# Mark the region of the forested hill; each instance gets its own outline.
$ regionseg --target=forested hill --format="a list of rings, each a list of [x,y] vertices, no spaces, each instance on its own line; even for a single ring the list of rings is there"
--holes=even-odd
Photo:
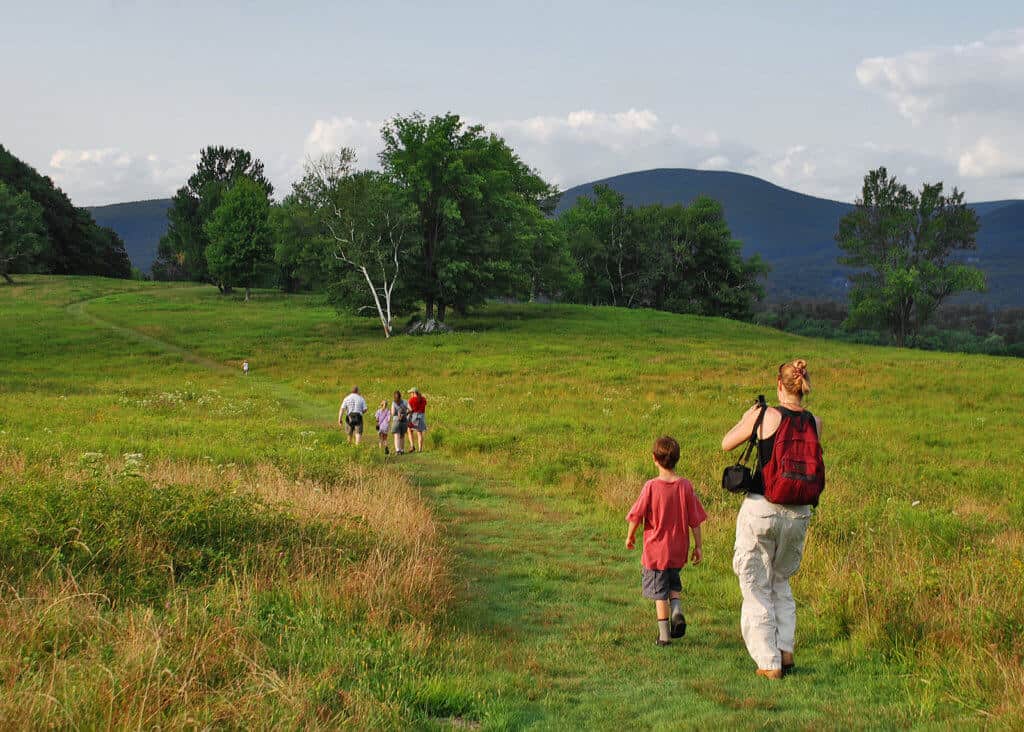
[[[41,218],[42,246],[29,257],[24,257],[15,263],[13,272],[26,271],[64,274],[97,275],[111,277],[130,277],[131,264],[123,242],[116,230],[99,226],[86,209],[75,207],[65,193],[55,185],[49,177],[44,176],[0,145],[0,182],[11,195],[26,194],[32,200],[25,205],[37,211],[34,215]]]
[[[836,262],[839,252],[834,240],[840,218],[853,208],[851,204],[800,194],[752,176],[732,172],[685,169],[655,169],[616,176],[574,187],[564,193],[557,210],[561,212],[574,204],[581,195],[588,195],[595,184],[605,184],[622,194],[628,205],[689,203],[699,195],[707,195],[721,202],[734,237],[743,242],[745,254],[759,253],[772,268],[767,285],[771,299],[786,299],[816,297],[845,298],[846,273]],[[1024,286],[1020,283],[1024,270],[1024,200],[971,203],[981,218],[978,250],[970,258],[987,272],[990,291],[982,298],[989,304],[1024,306]]]
[[[168,198],[123,203],[92,207],[88,209],[97,222],[118,232],[124,241],[133,266],[144,272],[148,272],[156,258],[158,244],[161,237],[167,230],[167,212],[173,202]]]

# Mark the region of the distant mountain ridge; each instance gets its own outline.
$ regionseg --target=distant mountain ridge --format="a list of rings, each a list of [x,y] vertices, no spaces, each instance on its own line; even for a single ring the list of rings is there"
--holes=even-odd
[[[588,195],[596,184],[606,184],[623,195],[627,205],[688,203],[701,194],[721,201],[733,236],[743,242],[745,255],[757,253],[773,268],[768,279],[768,297],[778,300],[805,298],[844,299],[847,287],[846,270],[836,262],[840,252],[834,240],[839,221],[854,205],[799,193],[752,176],[733,172],[686,169],[655,169],[618,175],[570,188],[563,195],[556,212],[570,208],[581,195]],[[977,252],[968,253],[967,260],[986,271],[990,290],[979,299],[987,304],[1024,306],[1024,286],[1020,283],[1024,270],[1024,200],[1004,200],[970,203],[981,218]]]
[[[722,202],[733,236],[743,242],[745,254],[759,253],[772,267],[768,282],[769,297],[777,300],[811,298],[845,299],[847,286],[846,271],[836,262],[840,252],[834,240],[840,218],[853,208],[853,204],[802,194],[746,174],[677,168],[640,171],[614,176],[570,188],[565,191],[555,212],[562,212],[598,184],[605,184],[622,193],[628,205],[688,203],[701,194]],[[981,220],[978,251],[969,253],[967,260],[986,271],[990,291],[976,300],[998,306],[1024,306],[1024,201],[1013,199],[972,203]],[[167,226],[166,215],[171,199],[158,199],[89,208],[97,222],[120,233],[134,266],[148,273],[156,255],[157,245]]]
[[[99,225],[111,228],[119,234],[125,243],[132,266],[148,274],[156,258],[159,241],[167,229],[167,212],[172,203],[170,198],[128,202],[87,208]]]

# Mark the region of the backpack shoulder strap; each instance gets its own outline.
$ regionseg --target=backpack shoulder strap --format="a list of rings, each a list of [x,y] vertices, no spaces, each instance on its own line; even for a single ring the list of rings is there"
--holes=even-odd
[[[745,464],[756,447],[758,443],[758,433],[762,425],[767,408],[767,404],[761,403],[760,407],[760,412],[753,427],[752,432],[747,445],[739,462]]]

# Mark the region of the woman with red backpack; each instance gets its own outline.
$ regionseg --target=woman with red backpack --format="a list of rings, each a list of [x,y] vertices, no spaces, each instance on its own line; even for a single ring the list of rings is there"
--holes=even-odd
[[[789,581],[800,565],[812,505],[816,505],[824,484],[824,468],[820,445],[821,421],[804,408],[803,399],[811,388],[805,360],[799,359],[779,366],[777,383],[778,407],[755,404],[723,438],[721,448],[729,452],[756,436],[758,468],[738,514],[733,564],[742,593],[741,630],[748,651],[758,667],[757,675],[776,680],[794,667],[796,608]]]

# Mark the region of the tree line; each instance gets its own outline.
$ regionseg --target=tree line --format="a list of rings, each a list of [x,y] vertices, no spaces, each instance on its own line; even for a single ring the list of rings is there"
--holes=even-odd
[[[545,299],[590,304],[656,308],[678,312],[750,318],[764,291],[760,281],[768,268],[756,257],[742,258],[740,243],[731,237],[721,205],[704,197],[689,205],[627,207],[619,193],[601,187],[557,218],[553,215],[560,193],[520,159],[502,138],[454,115],[398,115],[383,125],[379,170],[358,169],[354,152],[346,147],[306,163],[303,175],[279,204],[271,201],[273,191],[260,162],[244,149],[213,147],[203,150],[196,171],[175,195],[153,273],[156,278],[208,281],[227,291],[272,283],[288,291],[325,290],[337,308],[375,313],[389,336],[396,316],[421,306],[426,317],[444,321],[452,311],[462,313],[490,298]]]
[[[758,256],[743,257],[741,243],[732,237],[721,204],[705,196],[685,205],[627,206],[622,195],[601,184],[556,218],[559,191],[523,162],[502,138],[453,114],[428,117],[418,113],[393,117],[382,127],[378,170],[359,169],[354,152],[346,147],[307,162],[302,176],[280,202],[273,202],[274,191],[260,160],[244,149],[214,146],[203,149],[196,170],[174,196],[153,270],[154,278],[210,282],[224,292],[273,285],[288,291],[323,291],[338,309],[377,315],[385,335],[391,336],[395,317],[422,308],[427,318],[444,321],[450,312],[464,313],[490,298],[541,299],[752,319],[765,295],[762,281],[769,268]],[[979,220],[958,189],[944,195],[942,183],[926,184],[916,194],[882,168],[868,172],[853,211],[840,220],[836,240],[843,252],[840,262],[853,270],[845,330],[883,330],[896,346],[914,344],[949,296],[986,287],[982,273],[962,261],[962,253],[976,248]],[[50,181],[0,147],[0,277],[23,271],[128,277],[132,271],[122,242],[114,231],[97,226],[88,212],[76,208]]]
[[[132,276],[131,265],[123,242],[114,230],[98,226],[88,211],[75,207],[64,193],[54,185],[51,179],[40,174],[0,145],[0,276],[10,284],[13,273],[26,272],[95,275],[126,278]]]

